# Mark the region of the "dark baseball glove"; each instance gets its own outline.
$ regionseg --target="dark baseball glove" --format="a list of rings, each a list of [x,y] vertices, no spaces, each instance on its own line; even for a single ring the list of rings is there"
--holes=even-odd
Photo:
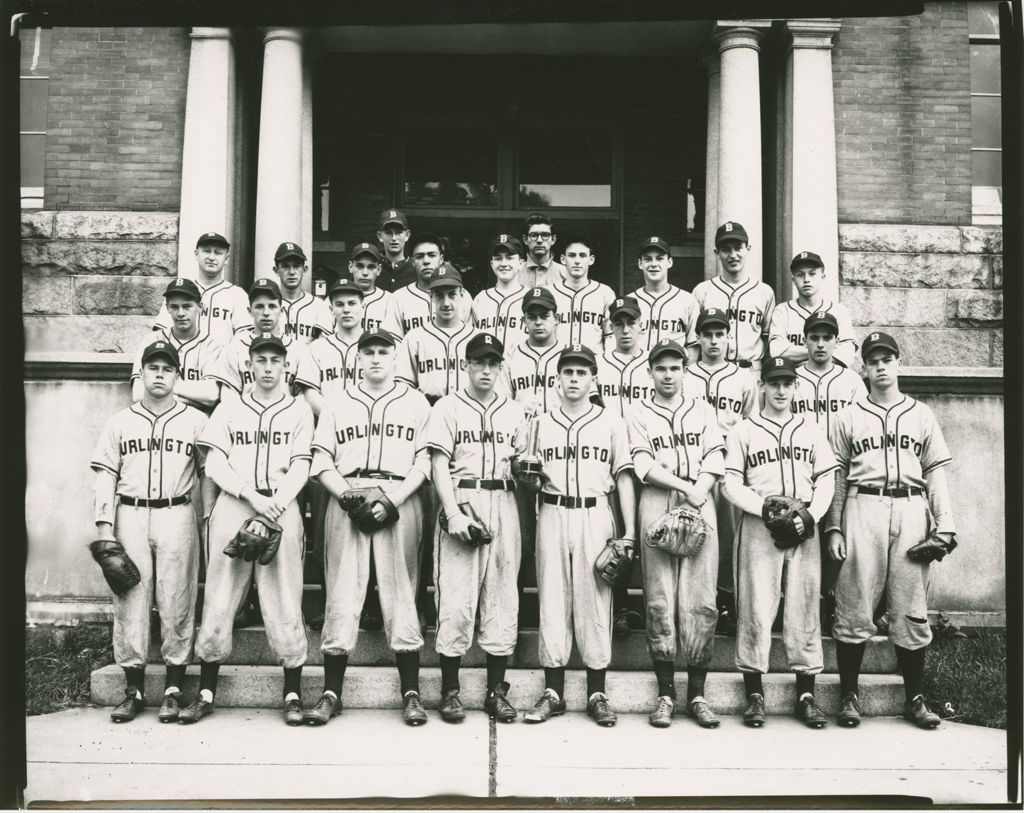
[[[907,555],[913,562],[926,563],[934,561],[940,561],[957,547],[955,536],[947,542],[940,537],[933,531],[925,540],[913,546],[907,551]]]
[[[634,557],[633,539],[613,538],[607,540],[606,545],[599,554],[594,564],[595,573],[604,581],[613,587],[619,587],[627,584],[631,576]]]
[[[711,528],[704,519],[699,509],[683,504],[667,512],[649,527],[645,534],[645,542],[648,546],[678,557],[690,557],[698,553],[711,532]]]
[[[777,495],[766,497],[762,509],[762,518],[775,543],[776,548],[783,550],[797,546],[814,535],[815,523],[806,506],[801,499]],[[802,531],[798,533],[796,529],[795,518],[799,516],[803,523]]]
[[[349,516],[358,529],[364,533],[370,534],[393,525],[399,518],[399,511],[380,487],[350,489],[340,494],[339,503],[342,508],[348,512]],[[379,504],[385,509],[385,515],[382,520],[377,520],[372,513],[374,504]]]
[[[475,548],[491,542],[493,537],[486,525],[480,518],[469,502],[459,503],[459,510],[475,524],[470,526],[470,539],[468,544]],[[442,508],[439,515],[439,523],[442,530],[448,533],[448,516]]]
[[[247,562],[257,561],[262,565],[267,565],[275,558],[280,545],[282,530],[281,526],[263,515],[255,515],[244,522],[239,530],[222,552],[230,558],[241,558]]]
[[[118,596],[122,596],[141,581],[141,576],[137,566],[128,555],[119,541],[107,539],[99,539],[90,543],[89,548],[94,559],[100,566],[104,577],[112,591]]]

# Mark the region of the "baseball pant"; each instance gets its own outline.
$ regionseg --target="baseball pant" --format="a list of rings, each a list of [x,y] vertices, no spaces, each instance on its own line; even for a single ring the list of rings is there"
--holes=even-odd
[[[436,649],[439,654],[451,657],[464,655],[471,646],[478,607],[480,616],[478,640],[480,647],[488,654],[506,656],[513,653],[517,642],[519,602],[517,579],[521,556],[521,542],[516,501],[513,492],[455,488],[457,502],[471,504],[492,535],[492,543],[476,547],[456,540],[436,526],[434,561],[435,600],[437,607]]]
[[[784,577],[786,598],[783,619],[783,639],[790,668],[794,671],[816,674],[824,670],[819,608],[820,576],[820,549],[815,540],[809,540],[793,548],[778,550],[761,517],[743,513],[739,523],[735,560],[736,596],[738,619],[736,651],[736,666],[742,672],[768,673],[772,625],[778,611]]]
[[[847,557],[841,566],[835,590],[836,606],[833,636],[844,643],[861,643],[878,632],[873,620],[873,612],[884,592],[888,605],[890,640],[897,646],[912,650],[928,646],[932,637],[927,614],[928,563],[915,563],[906,556],[907,550],[927,537],[931,523],[927,500],[922,496],[896,498],[859,494],[852,485],[845,506],[842,525],[847,544]]]
[[[419,576],[422,514],[420,498],[415,494],[398,507],[399,517],[395,524],[369,535],[358,530],[346,512],[333,499],[328,503],[325,527],[325,572],[327,591],[321,650],[329,656],[350,653],[358,641],[360,616],[368,584],[371,553],[374,558],[385,634],[390,648],[397,652],[419,651],[423,645],[416,604],[416,592]],[[398,482],[378,479],[348,477],[350,488],[380,487],[388,494]]]
[[[155,589],[156,605],[159,611],[161,631],[161,655],[165,663],[172,665],[188,664],[193,640],[199,557],[198,533],[193,505],[187,504],[162,508],[146,508],[118,504],[115,521],[116,537],[139,570],[141,582],[122,596],[114,596],[113,645],[115,663],[124,668],[142,668],[146,665],[151,636],[150,611]]]
[[[246,520],[256,514],[248,503],[222,492],[218,498],[210,518],[207,557],[208,563],[203,618],[196,646],[196,656],[205,662],[222,663],[232,652],[233,619],[254,577],[268,641],[279,665],[289,669],[301,666],[306,662],[307,644],[301,609],[303,589],[303,558],[304,548],[302,520],[297,501],[292,501],[277,522],[282,528],[280,547],[274,559],[267,565],[230,558],[221,552]]]
[[[714,503],[717,528],[718,558],[717,584],[719,589],[729,593],[735,593],[733,561],[736,529],[738,522],[740,510],[725,497],[721,490],[721,483],[716,483],[712,489],[710,495]]]
[[[583,662],[590,669],[606,669],[611,659],[612,596],[611,587],[595,574],[594,563],[608,540],[614,536],[614,519],[606,498],[599,496],[596,507],[576,509],[541,503],[537,526],[536,555],[540,612],[539,659],[542,667],[553,668],[568,665],[574,633]]]
[[[642,543],[639,547],[643,568],[648,648],[653,661],[675,661],[678,647],[685,666],[707,667],[711,660],[715,628],[718,619],[716,581],[718,558],[716,539],[713,534],[693,557],[677,557]],[[678,492],[647,486],[641,490],[639,503],[641,539],[649,527],[667,511],[682,503]],[[702,516],[715,532],[715,507],[710,498],[701,509]]]

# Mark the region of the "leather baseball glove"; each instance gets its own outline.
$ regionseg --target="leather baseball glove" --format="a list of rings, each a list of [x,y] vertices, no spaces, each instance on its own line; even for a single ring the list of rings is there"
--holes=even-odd
[[[112,591],[118,596],[122,596],[141,581],[141,576],[137,566],[129,556],[120,542],[108,539],[99,539],[90,543],[89,548],[94,559],[100,566],[104,577]]]
[[[762,509],[762,517],[768,530],[775,541],[776,548],[781,550],[796,547],[814,534],[815,522],[801,499],[778,495],[766,497]],[[803,523],[803,530],[798,533],[796,529],[795,518],[799,516]]]
[[[667,512],[648,528],[644,537],[648,546],[678,557],[690,557],[698,553],[711,532],[711,528],[704,519],[699,509],[683,504]]]
[[[606,545],[602,550],[595,561],[594,566],[595,573],[604,581],[612,587],[618,587],[627,584],[631,576],[634,559],[633,539],[613,538],[607,540]]]
[[[364,533],[370,534],[393,525],[399,518],[398,509],[391,501],[380,487],[350,489],[342,493],[339,498],[339,503],[349,516],[358,529]],[[372,513],[374,504],[379,504],[385,509],[385,515],[381,520],[377,520]]]
[[[926,539],[908,549],[907,556],[913,561],[920,563],[926,563],[934,561],[940,561],[958,546],[954,536],[948,543],[932,531]]]
[[[267,565],[275,558],[280,545],[282,530],[281,526],[263,515],[255,515],[244,522],[239,530],[222,552],[230,558],[241,558],[247,562],[257,561],[262,565]]]
[[[470,526],[470,539],[468,544],[475,548],[491,543],[493,537],[486,525],[481,519],[469,502],[459,503],[459,510],[475,524]],[[448,533],[448,516],[442,508],[439,515],[439,523],[442,530]]]

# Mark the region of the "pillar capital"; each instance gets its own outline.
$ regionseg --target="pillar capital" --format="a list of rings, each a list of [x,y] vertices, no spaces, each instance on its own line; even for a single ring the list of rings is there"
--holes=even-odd
[[[263,43],[266,44],[276,40],[280,40],[293,42],[302,44],[302,34],[299,29],[291,28],[269,28],[264,31]]]
[[[232,37],[232,32],[230,28],[224,27],[193,27],[190,32],[190,38],[194,40],[210,39],[213,40],[230,40]]]
[[[762,20],[719,20],[714,23],[713,34],[714,39],[718,44],[718,51],[723,52],[735,48],[748,48],[758,52],[760,48],[760,43],[771,27],[770,21]]]
[[[786,28],[791,37],[790,48],[832,49],[834,36],[841,29],[841,21],[837,19],[825,18],[812,19],[792,20],[786,21]]]

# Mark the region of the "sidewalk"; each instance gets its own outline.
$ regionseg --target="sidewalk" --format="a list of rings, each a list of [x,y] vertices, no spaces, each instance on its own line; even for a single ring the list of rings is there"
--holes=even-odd
[[[323,728],[285,727],[277,711],[262,709],[221,709],[195,726],[160,725],[152,708],[130,724],[116,725],[109,721],[109,709],[83,708],[27,719],[28,783],[25,802],[124,801],[134,804],[163,800],[325,799],[440,796],[499,796],[616,798],[654,796],[699,797],[799,795],[828,796],[911,795],[947,804],[1006,803],[1005,731],[947,723],[934,731],[921,731],[896,718],[867,718],[859,729],[808,730],[789,718],[773,717],[763,730],[745,729],[738,717],[726,717],[718,730],[701,730],[688,718],[678,718],[669,730],[653,730],[641,714],[620,715],[616,728],[599,729],[584,714],[572,713],[539,726],[491,724],[485,714],[471,712],[460,726],[444,724],[432,709],[429,724],[414,730],[403,725],[398,710],[349,710]]]

